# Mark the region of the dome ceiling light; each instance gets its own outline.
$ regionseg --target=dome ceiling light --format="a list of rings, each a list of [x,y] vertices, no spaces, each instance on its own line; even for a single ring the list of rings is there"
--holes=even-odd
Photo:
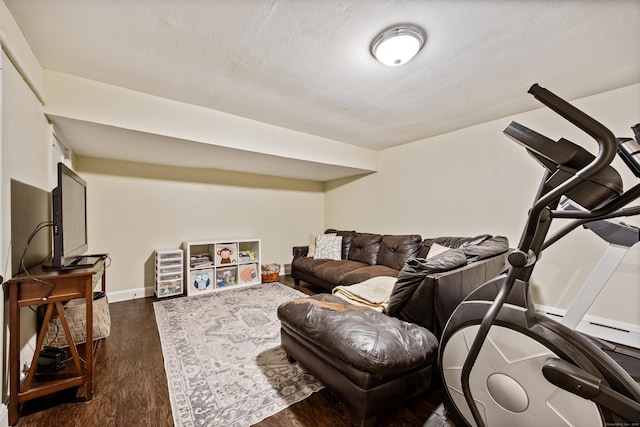
[[[398,66],[404,64],[413,58],[423,46],[426,39],[426,35],[423,29],[415,25],[409,24],[400,24],[387,28],[375,37],[371,45],[371,54],[379,61],[385,65],[390,66]]]

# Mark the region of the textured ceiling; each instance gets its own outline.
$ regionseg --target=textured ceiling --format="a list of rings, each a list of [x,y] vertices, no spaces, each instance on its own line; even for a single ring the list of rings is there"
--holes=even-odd
[[[525,92],[536,81],[569,100],[640,82],[640,2],[635,0],[445,0],[317,0],[313,1],[291,0],[135,0],[4,0],[43,68],[143,92],[370,149],[379,150],[539,107]],[[399,21],[421,25],[427,33],[427,44],[414,60],[401,67],[385,67],[370,57],[369,44],[379,31]]]

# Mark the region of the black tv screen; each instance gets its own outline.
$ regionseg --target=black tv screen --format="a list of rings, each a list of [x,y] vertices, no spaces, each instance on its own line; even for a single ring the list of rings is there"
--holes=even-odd
[[[53,252],[52,267],[57,268],[63,268],[73,262],[76,257],[85,253],[88,249],[86,203],[86,182],[63,163],[58,163],[58,185],[52,192],[53,240]]]

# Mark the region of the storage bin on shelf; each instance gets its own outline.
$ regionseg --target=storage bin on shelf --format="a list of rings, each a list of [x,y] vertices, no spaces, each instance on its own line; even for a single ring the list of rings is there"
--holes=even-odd
[[[190,280],[188,284],[187,291],[187,295],[189,296],[197,294],[202,294],[210,292],[215,289],[215,285],[214,270],[213,268],[203,268],[205,269],[191,270],[189,274]]]

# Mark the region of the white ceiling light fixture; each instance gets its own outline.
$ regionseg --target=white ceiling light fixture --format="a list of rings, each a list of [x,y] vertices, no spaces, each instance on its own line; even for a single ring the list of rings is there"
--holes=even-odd
[[[379,61],[385,65],[390,66],[398,66],[404,64],[413,58],[423,46],[426,39],[426,35],[423,29],[413,24],[399,24],[387,28],[380,33],[373,41],[370,49],[373,56]]]

